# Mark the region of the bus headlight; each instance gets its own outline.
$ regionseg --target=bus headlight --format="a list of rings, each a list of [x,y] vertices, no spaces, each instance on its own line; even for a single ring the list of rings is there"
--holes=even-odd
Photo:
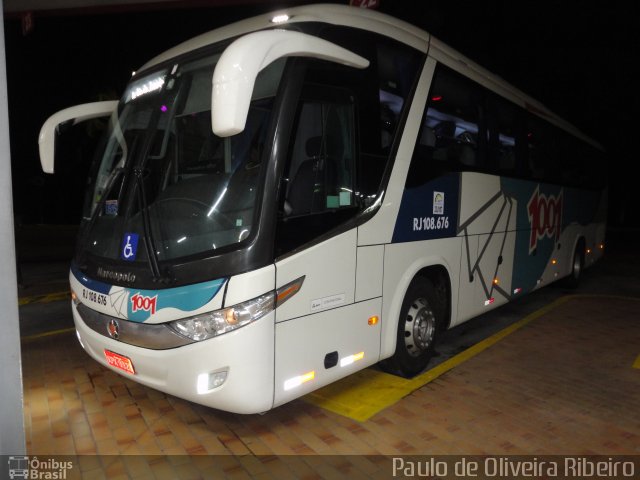
[[[262,317],[274,309],[275,292],[270,292],[248,301],[223,309],[171,322],[168,324],[177,332],[195,341],[201,341],[218,336],[246,325]]]

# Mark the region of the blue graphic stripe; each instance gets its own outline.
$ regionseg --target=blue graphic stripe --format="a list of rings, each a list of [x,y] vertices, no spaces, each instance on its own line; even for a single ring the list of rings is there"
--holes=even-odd
[[[90,278],[85,275],[73,264],[71,266],[71,272],[80,283],[87,288],[96,292],[104,294],[108,294],[113,286]]]
[[[127,289],[129,292],[129,298],[127,311],[128,319],[132,321],[143,322],[149,318],[152,313],[151,304],[156,312],[165,308],[174,308],[186,312],[194,311],[205,305],[212,300],[226,281],[225,277],[211,281],[186,286],[163,290],[141,290]],[[136,302],[134,298],[138,294],[140,301]],[[143,299],[149,299],[146,303]]]
[[[460,174],[454,173],[439,177],[422,185],[404,190],[392,238],[392,243],[408,242],[456,236],[457,232],[458,201],[459,197]]]
[[[92,279],[83,274],[76,266],[72,264],[71,271],[74,276],[84,287],[95,292],[109,296],[116,295],[121,299],[124,294],[127,301],[126,314],[127,319],[137,322],[144,322],[155,312],[167,308],[173,308],[188,313],[199,309],[211,301],[218,293],[228,279],[222,278],[196,284],[166,289],[157,290],[137,289],[118,287]]]

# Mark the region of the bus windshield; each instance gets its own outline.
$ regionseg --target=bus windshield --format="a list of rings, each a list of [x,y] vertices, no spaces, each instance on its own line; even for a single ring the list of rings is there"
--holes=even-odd
[[[231,248],[249,236],[259,209],[264,152],[273,103],[283,70],[284,60],[274,62],[262,71],[257,78],[244,131],[232,137],[222,139],[211,132],[211,78],[221,50],[207,57],[174,62],[165,68],[134,76],[110,122],[109,133],[92,169],[86,195],[79,251],[108,259],[138,262],[173,260],[182,257],[203,254],[225,247]]]

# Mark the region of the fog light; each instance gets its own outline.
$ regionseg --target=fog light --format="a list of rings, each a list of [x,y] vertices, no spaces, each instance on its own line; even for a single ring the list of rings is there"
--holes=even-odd
[[[223,385],[227,378],[228,370],[224,370],[215,372],[205,373],[198,375],[197,384],[197,394],[203,394],[208,393],[213,390]]]

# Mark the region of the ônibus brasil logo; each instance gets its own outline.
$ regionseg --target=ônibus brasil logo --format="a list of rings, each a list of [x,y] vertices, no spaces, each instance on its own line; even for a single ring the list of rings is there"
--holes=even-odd
[[[157,300],[157,295],[153,297],[145,296],[141,295],[139,292],[130,297],[132,312],[136,313],[139,310],[150,312],[151,314],[155,314],[156,310]]]
[[[563,196],[563,192],[561,189],[558,195],[550,195],[540,194],[538,185],[528,203],[527,208],[531,231],[529,249],[530,254],[536,249],[538,240],[545,238],[553,238],[556,242],[560,237],[562,226]]]

